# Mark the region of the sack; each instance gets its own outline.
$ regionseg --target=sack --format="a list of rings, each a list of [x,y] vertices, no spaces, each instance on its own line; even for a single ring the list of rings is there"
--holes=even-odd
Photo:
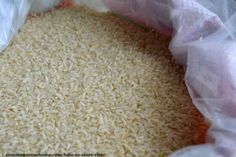
[[[170,155],[172,157],[199,157],[204,155],[204,157],[236,157],[236,62],[236,44],[235,40],[236,34],[236,2],[233,0],[76,0],[75,3],[80,4],[85,4],[98,11],[105,11],[110,10],[127,17],[135,21],[162,32],[167,35],[173,35],[172,40],[169,47],[172,54],[178,63],[182,64],[186,69],[185,81],[194,104],[210,123],[211,127],[208,132],[207,144],[189,147]],[[0,51],[6,48],[13,36],[19,29],[23,23],[31,5],[42,3],[42,9],[38,11],[44,11],[58,4],[58,0],[50,1],[42,0],[38,0],[32,4],[32,0],[1,0],[0,11],[0,20],[3,21],[0,25]],[[32,5],[31,11],[35,10]]]
[[[18,31],[19,29],[23,24],[27,15],[31,4],[29,0],[0,0],[0,22],[1,20],[0,27],[0,52],[4,50],[7,46],[13,37]]]

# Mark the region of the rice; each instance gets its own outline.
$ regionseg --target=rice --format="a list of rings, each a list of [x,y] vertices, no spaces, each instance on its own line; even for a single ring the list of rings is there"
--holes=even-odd
[[[206,126],[201,115],[193,106],[190,99],[183,81],[183,70],[174,63],[168,50],[169,39],[151,30],[146,30],[116,17],[109,13],[95,13],[84,7],[74,7],[54,11],[38,17],[29,17],[18,35],[0,57],[0,105],[0,151],[3,155],[7,153],[105,153],[105,156],[150,156],[163,157],[176,150],[185,146],[203,142]]]

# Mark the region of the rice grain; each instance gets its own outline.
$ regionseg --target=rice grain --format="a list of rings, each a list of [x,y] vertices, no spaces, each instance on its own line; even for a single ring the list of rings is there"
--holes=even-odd
[[[75,7],[56,10],[38,17],[29,17],[18,35],[0,57],[0,106],[0,151],[2,155],[6,153],[104,153],[108,156],[151,156],[162,157],[182,147],[203,142],[205,126],[202,117],[193,106],[182,79],[183,73],[182,69],[173,63],[168,47],[169,39],[151,30],[146,30],[128,22],[120,19],[109,13],[96,13],[84,7]]]

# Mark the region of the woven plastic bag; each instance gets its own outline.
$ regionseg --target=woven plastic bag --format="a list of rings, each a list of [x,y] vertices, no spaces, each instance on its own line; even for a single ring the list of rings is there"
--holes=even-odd
[[[235,40],[236,34],[236,2],[233,0],[76,0],[75,2],[79,4],[85,4],[96,10],[101,11],[110,10],[120,14],[145,25],[153,28],[167,35],[172,35],[172,40],[169,47],[172,54],[178,63],[182,64],[186,68],[185,81],[194,104],[210,123],[212,127],[208,130],[207,143],[203,145],[192,146],[176,152],[169,156],[172,157],[236,157],[236,44]],[[0,23],[0,51],[4,49],[23,23],[33,0],[0,0],[0,21],[4,21]],[[44,5],[42,11],[54,6],[56,3],[51,6]],[[36,0],[39,1],[44,1],[45,4],[50,3],[44,0]]]

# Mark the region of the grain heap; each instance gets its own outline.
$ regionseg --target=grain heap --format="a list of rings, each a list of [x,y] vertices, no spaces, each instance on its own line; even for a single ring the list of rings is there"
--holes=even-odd
[[[146,30],[116,17],[109,13],[95,13],[83,7],[56,10],[39,17],[29,17],[18,35],[0,57],[0,105],[0,152],[9,153],[104,153],[108,156],[154,156],[163,157],[175,150],[191,144],[202,142],[203,134],[200,130],[204,130],[205,126],[201,116],[192,105],[183,81],[183,71],[172,60],[168,48],[169,39],[165,38],[151,30]]]

